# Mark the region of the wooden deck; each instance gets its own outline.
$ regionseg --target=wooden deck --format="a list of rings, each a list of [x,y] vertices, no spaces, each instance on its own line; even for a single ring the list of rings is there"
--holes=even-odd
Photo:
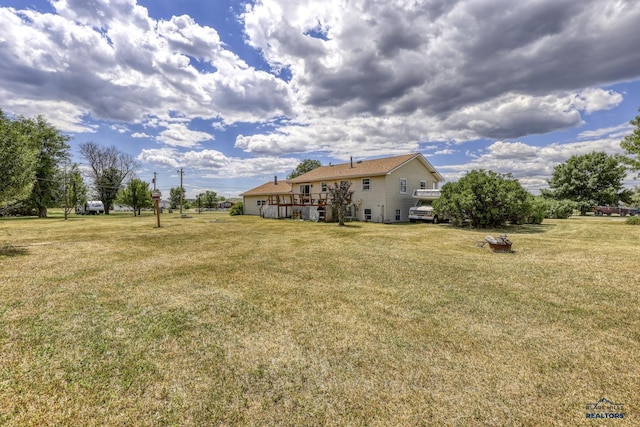
[[[323,208],[330,204],[328,193],[312,193],[308,194],[280,194],[268,195],[265,206],[276,207],[277,218],[296,218],[300,217],[300,208],[305,207],[314,207]],[[323,210],[321,217],[323,221],[325,218],[325,212]]]

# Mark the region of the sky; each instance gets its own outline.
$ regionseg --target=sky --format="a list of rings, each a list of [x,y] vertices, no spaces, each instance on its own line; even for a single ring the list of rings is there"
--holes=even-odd
[[[117,148],[139,161],[138,177],[149,182],[156,171],[158,188],[168,197],[170,187],[179,187],[181,167],[188,198],[210,189],[229,199],[276,177],[283,179],[304,159],[320,160],[322,165],[421,152],[448,181],[455,181],[473,169],[485,169],[514,175],[531,193],[547,187],[555,166],[573,156],[591,152],[622,153],[618,142],[633,129],[628,122],[640,113],[640,54],[636,35],[640,26],[640,2],[631,0],[149,0],[0,0],[0,109],[9,114],[30,117],[41,115],[69,137],[74,161],[86,165],[77,148],[86,141]],[[640,184],[630,176],[626,185]]]

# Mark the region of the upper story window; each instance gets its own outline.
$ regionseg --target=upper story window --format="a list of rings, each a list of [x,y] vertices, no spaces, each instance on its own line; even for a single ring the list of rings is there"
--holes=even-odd
[[[327,182],[322,182],[321,185],[321,192],[326,192],[328,191],[328,187]]]
[[[362,181],[362,190],[370,190],[370,178],[363,178]]]
[[[299,186],[300,194],[309,196],[308,195],[310,194],[310,184],[303,184]]]
[[[427,189],[427,181],[425,180],[420,180],[420,189]]]
[[[404,194],[407,193],[407,179],[403,178],[401,178],[400,181],[400,193]]]

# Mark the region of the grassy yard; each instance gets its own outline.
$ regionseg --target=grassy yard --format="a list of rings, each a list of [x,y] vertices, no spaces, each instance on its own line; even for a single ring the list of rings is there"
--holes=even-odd
[[[348,226],[206,213],[186,218],[164,213],[159,230],[152,214],[42,219],[0,219],[0,426],[81,425],[85,426],[322,425],[375,426],[406,425],[600,425],[603,421],[586,419],[586,405],[604,398],[624,405],[624,420],[606,420],[605,425],[640,425],[640,227],[625,225],[623,219],[583,217],[506,230],[515,252],[502,255],[476,245],[487,234],[500,235],[504,230],[476,231],[429,224],[393,225],[353,223]]]

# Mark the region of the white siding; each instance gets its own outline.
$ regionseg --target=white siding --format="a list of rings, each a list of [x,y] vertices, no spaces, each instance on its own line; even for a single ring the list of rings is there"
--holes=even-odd
[[[415,158],[401,167],[386,176],[386,190],[385,219],[395,223],[396,209],[400,209],[401,213],[401,221],[408,221],[408,209],[415,204],[415,199],[412,197],[414,189],[420,189],[420,181],[427,181],[427,188],[433,188],[434,184],[437,184],[437,179],[433,176],[419,159]],[[407,190],[405,194],[400,192],[401,179],[407,179]]]
[[[258,201],[266,201],[268,197],[266,196],[243,196],[243,201],[244,215],[260,215],[260,206],[258,205]]]

